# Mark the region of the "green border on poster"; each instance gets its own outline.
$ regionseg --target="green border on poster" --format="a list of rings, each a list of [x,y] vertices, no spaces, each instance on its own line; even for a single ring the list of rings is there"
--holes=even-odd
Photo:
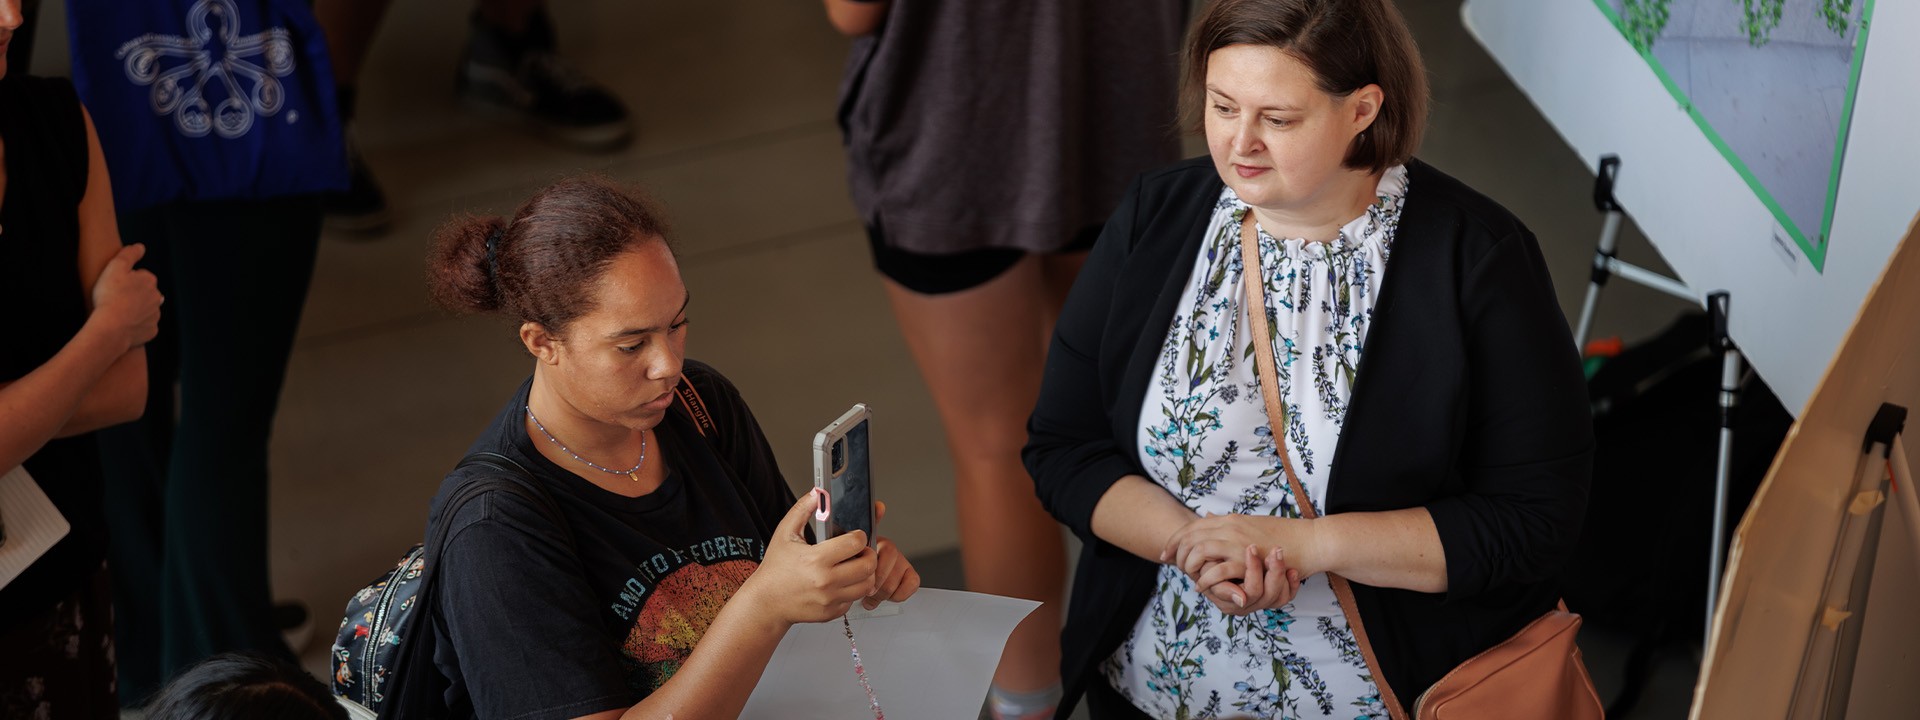
[[[1837,197],[1841,171],[1854,109],[1866,44],[1876,0],[1865,0],[1855,42],[1850,76],[1843,106],[1829,182],[1822,227],[1821,244],[1823,261],[1827,242],[1831,236],[1831,230],[1837,203]],[[1816,270],[1821,269],[1821,264],[1815,263]]]
[[[1812,239],[1793,221],[1742,160],[1692,104],[1651,51],[1635,48],[1674,98],[1710,141],[1749,186],[1801,249],[1816,272],[1823,272],[1837,196],[1841,169],[1864,57],[1864,52],[1875,0],[1865,0],[1855,39],[1850,75],[1832,161],[1820,233]],[[1620,34],[1622,40],[1626,40],[1624,21],[1606,0],[1594,0],[1595,4]]]

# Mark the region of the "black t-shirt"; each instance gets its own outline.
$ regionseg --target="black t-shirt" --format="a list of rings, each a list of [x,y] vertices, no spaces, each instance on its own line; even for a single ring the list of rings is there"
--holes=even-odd
[[[445,696],[455,718],[570,718],[633,705],[667,681],[680,668],[723,605],[757,567],[774,526],[795,501],[752,414],[730,382],[705,364],[688,361],[683,374],[710,409],[717,432],[706,438],[677,402],[653,436],[668,466],[665,482],[651,494],[633,499],[606,491],[554,464],[538,452],[524,425],[530,378],[471,448],[505,455],[524,465],[553,499],[567,525],[558,528],[541,509],[509,493],[494,492],[470,502],[449,520],[439,515],[450,490],[473,470],[449,474],[433,503],[429,524],[451,522],[447,549],[440,558],[435,663],[451,684]]]

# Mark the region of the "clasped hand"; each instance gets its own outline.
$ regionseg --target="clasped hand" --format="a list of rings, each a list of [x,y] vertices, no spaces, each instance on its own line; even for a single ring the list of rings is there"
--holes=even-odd
[[[1298,592],[1301,579],[1316,572],[1310,562],[1314,555],[1311,520],[1230,514],[1209,515],[1194,519],[1170,536],[1158,560],[1175,567],[1192,580],[1206,598],[1226,615],[1243,616],[1262,610],[1279,608],[1292,601]]]

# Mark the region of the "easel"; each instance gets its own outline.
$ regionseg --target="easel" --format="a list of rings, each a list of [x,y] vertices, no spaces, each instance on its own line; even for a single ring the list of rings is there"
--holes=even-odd
[[[1920,590],[1920,500],[1902,428],[1902,409],[1920,408],[1920,244],[1920,217],[1915,217],[1876,280],[1811,397],[1801,411],[1735,533],[1714,625],[1694,696],[1691,720],[1745,720],[1752,718],[1908,717],[1920,702],[1920,685],[1912,682],[1911,649],[1920,646],[1920,618],[1910,611]],[[1884,509],[1887,489],[1903,510],[1889,516]],[[1908,526],[1905,532],[1881,532],[1885,523]]]
[[[1890,491],[1899,500],[1910,529],[1920,528],[1920,501],[1915,497],[1912,477],[1901,436],[1908,410],[1902,407],[1883,403],[1869,426],[1857,467],[1854,493],[1823,588],[1820,606],[1822,610],[1812,629],[1812,643],[1803,658],[1788,717],[1797,720],[1836,720],[1846,717],[1857,664],[1866,608],[1884,527],[1886,501]],[[1896,475],[1907,486],[1894,490],[1891,482]],[[1916,547],[1920,547],[1920,530],[1915,530]]]
[[[1737,404],[1742,358],[1729,333],[1730,295],[1724,291],[1707,294],[1705,301],[1712,328],[1711,347],[1723,356],[1720,390],[1720,434],[1716,473],[1705,627],[1710,636],[1725,560],[1723,539],[1726,529],[1733,434],[1733,414]],[[1693,291],[1681,281],[1617,259],[1616,253],[1619,230],[1624,211],[1612,193],[1621,162],[1617,155],[1602,156],[1597,171],[1593,197],[1596,207],[1604,216],[1603,228],[1594,257],[1592,272],[1575,333],[1576,350],[1583,353],[1601,291],[1611,277],[1615,276],[1690,302],[1700,302]]]

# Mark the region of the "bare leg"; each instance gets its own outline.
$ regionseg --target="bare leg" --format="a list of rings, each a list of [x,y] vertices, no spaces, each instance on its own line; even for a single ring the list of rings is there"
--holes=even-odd
[[[392,0],[315,0],[314,13],[325,32],[328,52],[333,64],[335,84],[345,87],[354,86],[378,27]]]
[[[995,685],[1018,693],[1046,689],[1059,681],[1059,634],[1065,575],[1065,553],[1059,525],[1041,508],[1018,453],[1026,440],[1025,424],[1038,395],[1045,349],[1041,342],[1052,322],[1051,302],[1041,259],[1030,256],[985,285],[960,292],[933,296],[917,294],[888,280],[887,291],[898,322],[939,410],[955,465],[956,493],[964,568],[969,589],[1045,602],[1014,632],[995,677]]]
[[[1041,260],[1048,298],[1048,322],[1045,331],[1044,341],[1050,344],[1053,325],[1077,276],[1087,259],[1089,252],[1082,252],[1041,256]]]

